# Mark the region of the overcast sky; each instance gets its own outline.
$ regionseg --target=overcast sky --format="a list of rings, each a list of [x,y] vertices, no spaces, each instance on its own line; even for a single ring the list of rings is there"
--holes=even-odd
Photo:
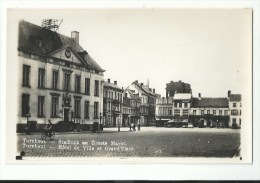
[[[17,18],[22,19],[40,25],[43,18],[48,18],[63,19],[59,32],[64,35],[70,36],[71,31],[76,30],[80,32],[80,43],[83,47],[102,68],[106,70],[105,75],[105,79],[110,78],[112,81],[117,80],[119,86],[126,88],[132,81],[137,80],[146,84],[148,79],[151,88],[155,88],[157,93],[165,97],[165,90],[166,84],[172,80],[177,81],[181,80],[191,84],[194,97],[199,93],[206,97],[227,97],[227,90],[237,93],[245,94],[249,90],[245,90],[250,82],[251,70],[251,13],[247,10],[190,10],[178,9],[122,10],[115,10],[101,9],[99,10],[59,10],[16,11]]]

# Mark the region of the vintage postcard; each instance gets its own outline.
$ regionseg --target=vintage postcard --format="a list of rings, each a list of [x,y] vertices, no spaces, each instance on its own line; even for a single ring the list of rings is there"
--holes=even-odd
[[[252,13],[252,9],[144,9],[7,9],[7,116],[7,158],[9,163],[99,162],[106,163],[252,163]]]

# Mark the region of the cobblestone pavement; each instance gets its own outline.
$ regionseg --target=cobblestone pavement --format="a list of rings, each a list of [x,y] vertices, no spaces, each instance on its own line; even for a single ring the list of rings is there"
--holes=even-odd
[[[176,128],[150,127],[142,127],[140,131],[129,131],[129,128],[123,127],[118,133],[117,128],[105,128],[102,134],[91,134],[90,132],[68,133],[56,133],[54,140],[48,140],[42,141],[40,133],[29,135],[18,134],[18,147],[17,145],[18,152],[25,151],[25,156],[34,157],[73,157],[77,156],[96,157],[233,157],[240,145],[240,130],[226,129],[208,129],[192,128],[194,129]]]

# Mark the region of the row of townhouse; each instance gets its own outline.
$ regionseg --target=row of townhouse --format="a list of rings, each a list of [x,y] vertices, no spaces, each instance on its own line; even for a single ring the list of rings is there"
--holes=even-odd
[[[195,128],[196,126],[205,127],[216,127],[220,126],[225,127],[232,127],[233,124],[241,128],[241,109],[242,111],[241,94],[231,94],[231,91],[228,91],[228,96],[225,98],[211,98],[201,97],[200,92],[198,98],[193,97],[191,93],[175,93],[173,97],[165,98],[157,98],[156,105],[156,118],[158,122],[157,125],[163,125],[167,121],[172,120],[173,122],[187,124],[192,124]]]
[[[137,123],[139,119],[141,125],[149,126],[155,124],[155,104],[157,96],[159,95],[155,93],[155,89],[152,89],[142,83],[138,83],[138,81],[135,81],[128,86],[124,89],[118,86],[116,81],[113,83],[110,82],[109,78],[108,81],[104,83],[104,91],[103,120],[103,124],[108,127],[111,126],[113,127],[118,126],[127,126],[133,123]]]
[[[18,109],[18,118],[17,131],[19,131],[28,120],[33,121],[37,121],[37,128],[40,129],[46,125],[49,118],[55,124],[61,121],[67,122],[72,121],[76,123],[80,123],[91,124],[96,121],[100,121],[100,115],[103,108],[103,74],[105,70],[100,67],[90,56],[87,51],[83,49],[79,43],[79,32],[73,31],[70,38],[44,27],[40,26],[24,21],[19,21],[19,27],[18,50],[18,64],[21,77],[18,78],[19,92],[18,100],[19,104]]]

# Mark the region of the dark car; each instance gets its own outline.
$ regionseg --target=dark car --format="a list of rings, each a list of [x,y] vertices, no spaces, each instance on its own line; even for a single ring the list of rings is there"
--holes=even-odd
[[[237,124],[232,124],[232,129],[237,129],[238,128]]]
[[[175,127],[175,122],[172,120],[169,121],[165,123],[165,127]]]

